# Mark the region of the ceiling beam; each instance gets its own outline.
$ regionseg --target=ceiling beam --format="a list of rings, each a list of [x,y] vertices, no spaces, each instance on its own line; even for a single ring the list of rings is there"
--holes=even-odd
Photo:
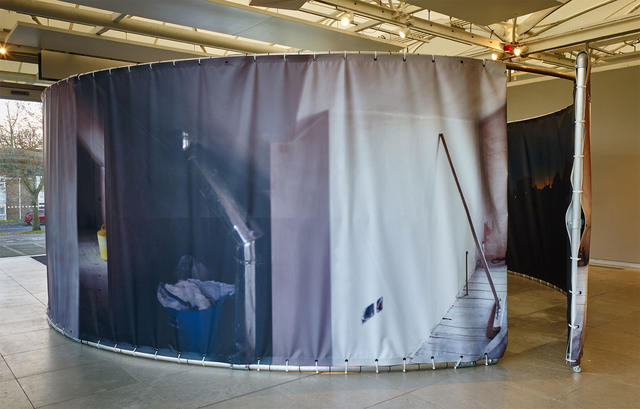
[[[602,58],[602,61],[608,63],[617,63],[625,61],[640,60],[640,51],[635,51],[637,52],[633,52],[621,54],[617,54],[615,55]]]
[[[629,34],[636,33],[640,33],[640,16],[632,16],[618,19],[588,27],[582,28],[569,32],[556,35],[541,39],[533,39],[530,41],[523,41],[521,45],[527,47],[527,53],[535,53],[572,46],[589,42],[593,43],[610,38],[623,36]]]
[[[640,32],[619,37],[618,36],[609,38],[604,40],[595,41],[591,41],[557,49],[553,51],[562,53],[586,49],[588,44],[588,46],[605,47],[610,45],[623,43],[630,42],[635,42],[640,41]]]
[[[407,26],[412,30],[416,30],[428,34],[472,45],[484,47],[489,49],[502,51],[504,44],[502,41],[471,33],[461,29],[440,24],[402,12],[380,4],[367,3],[357,0],[318,0],[319,2],[339,8],[343,10],[350,11],[367,18],[400,26]]]
[[[118,21],[113,21],[112,15],[98,12],[34,0],[0,0],[0,8],[20,13],[82,24],[108,28],[116,30],[172,40],[193,44],[237,51],[245,53],[276,53],[283,52],[282,48],[250,41],[212,34],[193,31],[189,29],[173,27],[151,22],[132,19],[122,19]]]
[[[530,53],[532,54],[527,54],[525,58],[537,60],[544,63],[570,68],[575,68],[575,60],[565,57],[559,54],[549,53]]]

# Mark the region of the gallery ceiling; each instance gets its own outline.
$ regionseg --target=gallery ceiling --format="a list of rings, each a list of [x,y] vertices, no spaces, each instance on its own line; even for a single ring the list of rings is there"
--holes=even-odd
[[[594,70],[640,64],[640,0],[312,0],[87,0],[67,2],[53,0],[0,0],[0,42],[6,52],[0,56],[0,87],[42,86],[62,75],[70,75],[96,68],[173,59],[212,57],[237,54],[352,52],[390,52],[461,56],[483,59],[495,59],[557,70],[572,70],[577,53],[583,49],[589,52]],[[64,61],[64,69],[48,70],[55,78],[45,76],[42,72],[46,65],[59,64]],[[515,55],[516,48],[522,53]]]

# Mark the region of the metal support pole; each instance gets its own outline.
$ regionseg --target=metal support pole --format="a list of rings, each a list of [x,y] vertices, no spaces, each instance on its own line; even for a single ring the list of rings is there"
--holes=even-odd
[[[583,172],[583,148],[585,135],[586,89],[587,73],[589,62],[587,53],[583,51],[578,54],[576,61],[576,87],[575,96],[574,159],[571,178],[573,188],[571,203],[567,211],[566,221],[570,239],[571,253],[571,268],[570,291],[571,296],[569,332],[569,339],[566,360],[574,364],[572,357],[574,331],[581,327],[575,322],[577,314],[577,307],[576,294],[581,290],[577,288],[578,262],[582,227],[582,194]]]

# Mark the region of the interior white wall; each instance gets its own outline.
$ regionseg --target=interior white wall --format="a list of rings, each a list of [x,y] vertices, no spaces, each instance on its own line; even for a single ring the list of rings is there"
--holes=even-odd
[[[592,153],[592,187],[593,197],[591,259],[640,264],[640,65],[618,69],[592,73],[592,131],[591,135]],[[545,81],[521,84],[513,83],[507,89],[507,121],[513,121],[534,117],[559,110],[572,103],[573,95],[573,82],[561,79],[550,79]]]

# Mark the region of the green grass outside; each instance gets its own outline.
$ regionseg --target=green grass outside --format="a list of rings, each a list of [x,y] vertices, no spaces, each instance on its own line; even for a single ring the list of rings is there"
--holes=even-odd
[[[19,232],[8,232],[0,233],[0,236],[9,235],[17,235],[30,234],[34,234],[45,233],[45,230],[34,230],[36,231],[31,230],[33,231]]]

